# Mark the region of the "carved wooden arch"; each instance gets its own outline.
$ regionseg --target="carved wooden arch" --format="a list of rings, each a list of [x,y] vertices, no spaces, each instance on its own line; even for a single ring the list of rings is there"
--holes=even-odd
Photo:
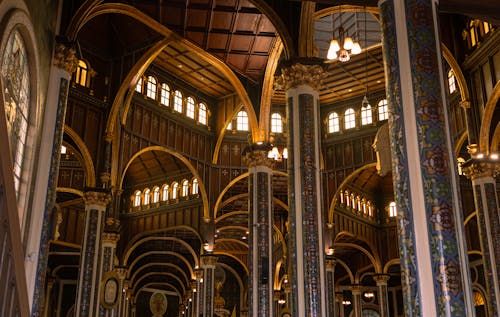
[[[350,182],[352,178],[358,174],[365,169],[374,168],[376,167],[376,162],[372,163],[370,163],[363,166],[357,169],[347,176],[338,187],[337,190],[334,195],[330,204],[328,218],[328,223],[333,223],[333,215],[335,206],[340,192],[346,184]]]
[[[185,285],[189,285],[192,278],[188,277],[185,272],[181,267],[172,263],[158,262],[151,262],[138,267],[135,271],[135,273],[128,280],[132,281],[136,280],[137,275],[140,274],[140,271],[149,267],[154,266],[171,267],[173,268],[181,274],[185,281]]]
[[[150,276],[167,276],[171,277],[175,280],[180,284],[182,288],[182,292],[180,292],[180,294],[184,294],[186,290],[186,286],[190,286],[189,285],[185,285],[180,278],[176,275],[172,273],[164,272],[151,272],[145,274],[141,276],[134,282],[133,283],[131,288],[134,292],[135,291],[140,282]],[[178,289],[174,287],[174,289],[176,289],[177,290]]]
[[[84,193],[81,191],[73,188],[65,187],[57,187],[56,190],[57,192],[61,192],[74,194],[82,198],[83,198]]]
[[[179,258],[182,262],[186,264],[186,266],[189,270],[191,275],[191,279],[195,279],[195,275],[190,262],[185,257],[178,253],[171,251],[149,251],[141,254],[128,265],[129,270],[127,270],[127,278],[130,278],[130,269],[134,267],[137,263],[137,262],[146,257],[157,254],[162,255],[170,255]]]
[[[280,278],[279,274],[281,267],[283,264],[283,260],[281,259],[279,259],[275,265],[273,287],[274,290],[280,290],[281,288],[283,277]]]
[[[235,260],[242,266],[247,274],[249,273],[249,270],[247,266],[242,260],[235,256],[227,252],[223,251],[216,251],[212,253],[215,255],[221,255],[226,256]],[[238,241],[239,240],[228,239],[224,239],[227,241],[233,241],[231,242]],[[240,241],[239,241],[240,243],[242,242]]]
[[[250,99],[243,85],[235,73],[224,63],[188,40],[184,39],[169,29],[146,14],[134,7],[129,5],[117,3],[107,4],[97,4],[85,12],[85,17],[73,17],[79,21],[77,25],[73,27],[68,35],[71,39],[76,39],[78,32],[85,23],[100,15],[112,13],[117,14],[122,14],[130,17],[142,23],[153,30],[166,37],[181,43],[204,60],[210,63],[228,79],[235,89],[244,107],[248,114],[252,138],[256,138],[258,134],[258,123],[255,112]],[[113,111],[114,116],[109,117],[108,123],[116,121],[117,110]],[[106,131],[112,135],[113,131],[112,127],[107,126]],[[124,109],[130,105],[124,104]],[[111,137],[108,134],[108,139]]]
[[[369,251],[362,247],[354,243],[353,243],[334,242],[333,247],[334,245],[334,249],[336,246],[345,247],[349,247],[357,250],[360,251],[367,256],[370,261],[372,262],[372,266],[376,269],[376,273],[381,273],[382,270],[381,265],[379,260],[375,258],[376,254],[372,255]]]
[[[340,6],[334,6],[330,7],[317,11],[313,13],[313,19],[316,20],[324,17],[330,15],[342,12],[364,12],[371,13],[374,17],[379,23],[381,22],[379,17],[380,11],[378,7],[370,7],[351,5],[344,5]]]
[[[238,283],[238,285],[241,291],[240,295],[240,299],[239,301],[241,306],[242,299],[243,300],[245,299],[243,298],[242,298],[244,293],[244,284],[241,278],[236,270],[230,266],[225,263],[221,262],[217,262],[217,265],[223,268],[228,271],[234,276]]]
[[[378,254],[378,250],[374,244],[370,241],[362,237],[358,236],[346,231],[340,231],[335,237],[333,244],[334,247],[339,244],[336,240],[343,235],[351,237],[356,239],[366,244],[371,250],[367,250],[360,246],[356,245],[352,243],[341,243],[340,244],[341,246],[345,244],[347,246],[348,244],[353,245],[359,250],[368,256],[372,261],[373,266],[375,267],[376,273],[381,273],[382,269],[382,263]]]
[[[86,186],[91,187],[96,187],[96,179],[95,170],[92,158],[88,149],[84,141],[80,137],[73,129],[66,125],[64,127],[64,133],[68,135],[75,144],[79,153],[82,157],[82,161],[84,169],[86,173]]]
[[[175,286],[169,283],[159,282],[151,282],[145,284],[134,293],[135,292],[131,293],[136,295],[143,291],[143,290],[155,285],[163,285],[169,288],[170,289],[175,291],[177,297],[179,297],[180,302],[182,299],[182,294],[180,294],[178,289],[174,287]]]
[[[385,274],[388,273],[389,268],[394,265],[399,265],[400,263],[400,258],[396,258],[392,259],[387,262],[386,263],[383,268],[383,272],[381,272]]]
[[[349,267],[343,260],[336,258],[336,263],[341,265],[346,271],[348,275],[350,282],[350,284],[354,284],[355,282],[354,276],[350,268]],[[339,287],[338,286],[340,281],[335,280],[336,287],[335,288]]]
[[[203,213],[204,217],[209,217],[209,209],[208,198],[204,184],[198,172],[194,167],[190,161],[181,154],[176,151],[170,149],[166,147],[160,146],[151,146],[140,150],[133,155],[129,160],[124,168],[120,177],[120,180],[117,189],[121,189],[123,184],[124,178],[129,166],[137,157],[146,152],[151,151],[158,151],[165,152],[175,157],[185,164],[194,176],[198,179],[198,183],[200,194],[202,198],[203,204]]]
[[[479,151],[488,155],[490,151],[490,146],[496,150],[498,148],[498,144],[490,144],[490,137],[489,133],[491,126],[494,112],[500,98],[500,81],[498,81],[494,87],[492,92],[486,104],[481,124],[479,138]],[[492,140],[498,140],[500,132],[496,126],[495,131]]]
[[[232,211],[234,212],[229,212],[222,215],[216,218],[215,218],[214,222],[217,223],[222,220],[229,217],[236,215],[241,215],[248,214],[248,212],[246,211]]]

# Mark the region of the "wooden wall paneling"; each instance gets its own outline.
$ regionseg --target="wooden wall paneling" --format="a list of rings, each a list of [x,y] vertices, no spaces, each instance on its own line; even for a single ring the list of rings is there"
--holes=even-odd
[[[175,220],[174,225],[176,226],[183,225],[183,219],[184,221],[183,215],[185,211],[186,210],[176,210],[175,213]]]
[[[175,224],[175,213],[173,212],[169,212],[168,215],[168,220],[166,226],[167,227],[169,227]]]
[[[159,121],[159,137],[158,139],[160,144],[167,144],[168,136],[168,122],[162,118],[160,118]]]
[[[152,218],[154,218],[151,216],[147,216],[143,218],[144,220],[144,226],[145,230],[149,231],[154,229],[153,226]]]
[[[193,152],[191,149],[191,133],[192,133],[190,129],[184,129],[183,138],[183,143],[182,150],[183,152],[188,154],[188,155],[192,156]]]
[[[159,222],[160,228],[165,228],[167,225],[167,218],[168,214],[165,212],[164,212],[160,214],[160,220]]]
[[[362,147],[361,140],[362,139],[356,139],[352,141],[353,147],[353,152],[354,164],[357,165],[362,164],[364,160]]]
[[[151,124],[151,129],[150,136],[151,140],[157,143],[159,143],[159,115],[154,112],[152,113]]]
[[[351,166],[353,163],[353,146],[351,142],[352,141],[348,141],[343,143],[344,147],[344,165],[347,166]]]
[[[100,140],[102,134],[101,129],[101,118],[100,113],[97,112],[88,107],[86,113],[85,128],[83,136],[83,139],[92,157],[95,166],[100,153],[100,149],[101,145]]]
[[[132,131],[135,133],[133,134],[137,134],[141,133],[142,123],[142,107],[136,104],[134,107],[133,118],[133,126]]]
[[[171,121],[168,121],[168,127],[167,136],[168,138],[167,145],[171,147],[172,148],[177,148],[175,147],[176,137],[176,132],[177,130],[176,123]]]
[[[142,134],[143,136],[147,136],[150,140],[151,138],[151,121],[152,111],[149,109],[145,109],[144,112],[142,128]]]
[[[344,166],[344,160],[343,153],[342,144],[336,144],[334,145],[335,153],[334,166],[337,168],[342,168],[340,167]]]

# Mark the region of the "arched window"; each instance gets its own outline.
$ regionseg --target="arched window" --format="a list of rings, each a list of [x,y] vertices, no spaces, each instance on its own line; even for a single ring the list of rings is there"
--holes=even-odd
[[[23,179],[23,170],[27,170],[28,163],[27,156],[28,140],[27,136],[30,125],[30,116],[35,115],[30,113],[29,109],[30,97],[30,81],[29,68],[25,44],[19,31],[15,30],[9,37],[4,51],[2,57],[1,73],[4,92],[4,106],[10,143],[11,155],[13,159],[13,167],[15,188],[18,200],[20,197],[20,190]]]
[[[207,108],[205,104],[203,103],[199,103],[198,118],[199,123],[205,125],[207,124]]]
[[[282,118],[280,114],[278,113],[273,113],[271,116],[271,132],[278,133],[282,133],[283,131],[283,127]]]
[[[160,199],[160,188],[157,186],[156,185],[153,189],[153,197],[152,202],[154,203],[158,203]]]
[[[368,103],[367,105],[362,107],[361,110],[361,120],[362,125],[367,125],[372,123],[372,110],[370,105]]]
[[[179,184],[176,182],[175,181],[172,185],[172,199],[177,199],[178,197],[178,190]]]
[[[237,130],[242,131],[248,131],[249,127],[248,122],[248,116],[246,111],[239,111],[237,115]]]
[[[75,82],[80,85],[85,87],[89,87],[90,80],[89,79],[89,69],[86,62],[82,60],[79,60],[78,63],[75,74]]]
[[[195,115],[195,103],[193,98],[192,97],[188,97],[187,99],[186,112],[186,116],[190,118],[194,119]]]
[[[162,187],[162,201],[167,201],[169,198],[169,185],[165,184]]]
[[[388,109],[387,100],[385,99],[383,99],[379,101],[378,106],[378,120],[380,121],[387,120],[388,118]]]
[[[477,42],[477,37],[476,24],[476,20],[471,20],[469,23],[469,48],[472,48],[476,46]]]
[[[199,192],[198,182],[197,178],[194,178],[192,182],[192,193],[193,195],[197,195]]]
[[[146,93],[147,97],[151,98],[152,99],[156,99],[157,87],[157,83],[156,79],[152,76],[148,76],[147,85],[147,89]]]
[[[448,73],[448,80],[449,92],[450,94],[454,93],[457,89],[456,84],[456,78],[454,74],[453,70],[450,69]]]
[[[328,115],[328,132],[330,133],[339,132],[340,130],[339,118],[337,113],[335,112],[333,112]]]
[[[136,85],[136,86],[135,90],[140,93],[144,92],[143,91],[143,81],[142,77],[140,77]]]
[[[395,202],[391,202],[389,205],[389,217],[396,217],[397,213],[396,204]]]
[[[167,84],[163,83],[162,85],[160,97],[160,103],[166,106],[169,106],[170,104],[170,88]]]
[[[353,109],[351,108],[350,108],[346,110],[344,114],[344,119],[345,129],[350,129],[355,127],[356,126],[355,119],[355,113]]]
[[[183,109],[182,99],[183,97],[181,92],[177,90],[176,90],[174,94],[174,110],[178,112],[182,113]]]
[[[143,203],[145,205],[149,205],[150,203],[150,196],[151,190],[148,188],[144,190],[144,194]]]
[[[188,180],[184,180],[182,183],[182,187],[181,196],[184,197],[188,196],[189,194],[189,184]]]
[[[141,204],[141,191],[136,191],[134,195],[133,206],[136,207],[140,206]]]

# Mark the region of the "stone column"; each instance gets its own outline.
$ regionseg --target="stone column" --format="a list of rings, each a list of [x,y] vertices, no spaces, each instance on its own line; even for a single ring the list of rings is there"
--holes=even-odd
[[[273,243],[272,236],[273,216],[272,191],[272,169],[274,161],[267,157],[270,149],[268,145],[260,144],[254,144],[245,149],[244,154],[244,161],[248,167],[249,173],[248,191],[249,191],[249,262],[249,316],[273,316],[273,278],[272,247]]]
[[[337,304],[337,308],[336,315],[334,316],[343,317],[344,317],[345,311],[343,303],[343,296],[342,292],[337,292],[339,293],[335,293],[335,300]]]
[[[204,295],[203,290],[203,269],[199,268],[195,268],[195,275],[196,281],[195,279],[196,286],[195,303],[196,303],[194,311],[194,316],[196,317],[200,316],[203,309],[202,304],[203,306],[203,300],[202,300]]]
[[[214,289],[215,283],[215,270],[217,261],[217,257],[212,254],[203,254],[200,258],[200,265],[203,271],[203,282],[201,285],[203,290],[202,295],[200,298],[200,314],[204,317],[214,317],[214,297],[215,293]]]
[[[115,268],[116,271],[119,279],[119,293],[120,291],[119,300],[117,307],[116,316],[123,317],[125,317],[126,306],[126,302],[128,286],[128,281],[126,280],[127,274],[127,269],[123,267],[119,267],[121,268]]]
[[[50,223],[56,200],[56,191],[60,159],[60,150],[63,138],[65,117],[71,75],[75,70],[78,63],[73,46],[69,43],[59,42],[55,45],[52,68],[51,66],[46,99],[46,108],[43,120],[45,128],[41,133],[41,138],[53,147],[42,147],[39,156],[39,161],[35,165],[35,169],[39,166],[44,166],[38,170],[35,188],[46,188],[46,191],[34,191],[32,214],[37,216],[32,218],[32,222],[29,226],[29,236],[26,250],[27,254],[35,254],[39,257],[31,262],[25,262],[28,285],[28,296],[33,296],[31,311],[35,314],[42,315],[45,279],[47,266],[49,241],[52,237],[51,227]]]
[[[297,317],[312,316],[326,316],[326,283],[324,263],[324,248],[323,244],[324,218],[321,198],[320,151],[320,122],[319,96],[318,91],[325,74],[321,66],[308,64],[308,60],[304,60],[303,64],[297,63],[282,69],[281,77],[277,77],[276,84],[282,86],[286,92],[287,104],[288,151],[289,155],[288,164],[289,219],[290,226],[289,251],[288,257],[290,280],[293,286],[291,309]]]
[[[334,275],[335,271],[336,261],[332,256],[328,256],[326,260],[326,272],[327,282],[326,280],[327,286],[327,300],[328,304],[327,309],[327,317],[332,317],[336,316],[335,311],[335,304],[336,300],[335,291],[335,282]]]
[[[352,296],[353,302],[352,300],[353,310],[352,317],[362,317],[362,300],[361,296],[362,290],[360,285],[352,285],[351,288]]]
[[[475,207],[476,206],[479,237],[483,258],[485,279],[487,295],[487,305],[489,316],[498,316],[500,312],[500,219],[496,183],[494,175],[498,173],[499,166],[498,162],[491,162],[476,160],[471,160],[464,165],[463,169],[467,177],[471,179],[473,188]]]
[[[450,121],[446,97],[443,62],[438,26],[437,0],[402,1],[398,0],[379,0],[382,24],[384,61],[389,112],[389,128],[391,141],[393,180],[398,212],[403,300],[406,316],[447,316],[452,317],[473,316],[472,294],[457,175],[450,126]]]
[[[117,244],[120,238],[119,231],[119,225],[120,223],[118,219],[110,218],[106,218],[106,228],[103,234],[102,239],[101,257],[102,259],[101,278],[107,273],[113,271],[114,267],[114,261]],[[104,317],[111,317],[117,316],[118,310],[118,306],[110,310],[106,309],[101,306],[100,309],[99,316]]]
[[[76,317],[93,317],[99,315],[99,296],[101,276],[101,260],[102,262],[101,252],[102,238],[104,226],[104,219],[107,205],[110,199],[110,195],[107,190],[97,188],[87,189],[84,195],[85,207],[85,227],[83,244],[81,250],[77,294],[75,309]]]
[[[375,281],[378,288],[378,299],[380,307],[380,317],[389,317],[389,304],[388,295],[387,282],[390,278],[390,275],[384,274],[378,274],[373,276],[374,281]]]

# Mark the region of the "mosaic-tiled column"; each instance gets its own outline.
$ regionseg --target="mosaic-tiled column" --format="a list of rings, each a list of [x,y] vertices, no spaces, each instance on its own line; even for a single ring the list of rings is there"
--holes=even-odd
[[[354,317],[362,317],[362,299],[361,297],[362,289],[360,285],[353,285],[349,288],[351,289],[352,297],[353,312],[351,316]]]
[[[202,299],[204,295],[203,284],[203,269],[199,268],[195,268],[195,276],[196,280],[195,281],[196,285],[195,302],[196,303],[194,311],[194,316],[200,316],[203,309],[202,304],[203,306],[203,301]]]
[[[249,197],[249,298],[249,316],[273,316],[273,280],[272,247],[273,243],[272,238],[272,227],[273,223],[272,214],[272,169],[274,161],[268,157],[269,146],[262,144],[255,144],[245,149],[243,154],[245,163],[248,167],[249,175],[248,187]]]
[[[112,218],[107,218],[106,223],[105,230],[102,236],[102,246],[101,250],[102,254],[101,256],[102,260],[101,277],[105,277],[103,275],[114,270],[114,260],[116,251],[116,247],[119,240],[120,239],[119,230],[120,223],[118,219]],[[112,309],[106,309],[101,306],[100,309],[99,316],[104,317],[113,317],[118,316],[118,306]]]
[[[390,278],[390,275],[384,274],[378,274],[373,276],[373,278],[376,283],[378,290],[378,300],[380,307],[380,317],[389,317],[389,306],[388,293],[387,282]]]
[[[38,254],[38,261],[25,262],[28,279],[28,292],[33,291],[32,314],[40,316],[43,312],[44,294],[44,288],[47,266],[49,240],[53,238],[50,224],[56,200],[56,191],[60,158],[60,150],[63,138],[65,117],[71,75],[75,70],[78,63],[75,53],[75,49],[68,43],[56,43],[48,85],[46,100],[47,107],[43,121],[46,128],[42,131],[42,139],[52,144],[48,171],[38,171],[37,178],[44,184],[36,184],[42,186],[47,185],[47,191],[45,195],[45,205],[38,210],[38,205],[33,207],[33,213],[39,215],[43,214],[42,226],[37,225],[30,228],[30,237],[26,252],[32,252]],[[36,272],[35,278],[31,278],[32,272]],[[55,114],[51,111],[55,108]],[[47,141],[53,139],[52,143]],[[29,282],[34,280],[34,284]]]
[[[325,74],[321,66],[308,64],[304,61],[283,68],[281,76],[277,78],[276,83],[285,89],[287,103],[288,151],[289,155],[288,164],[289,219],[290,225],[288,255],[290,281],[293,285],[291,309],[297,317],[310,316],[326,316],[326,292],[323,239],[324,223],[321,197],[320,152],[320,128],[319,89]]]
[[[328,303],[327,310],[327,315],[328,317],[332,317],[336,316],[335,313],[335,303],[336,299],[335,292],[335,282],[334,275],[335,271],[336,261],[332,256],[328,256],[326,260],[327,292],[327,299]]]
[[[483,265],[487,294],[487,307],[490,316],[499,316],[500,310],[500,220],[496,183],[494,176],[500,167],[499,162],[482,162],[478,160],[473,160],[463,168],[465,173],[472,181],[475,205],[477,213],[477,217],[479,236],[484,266]]]
[[[201,286],[203,290],[202,297],[200,297],[200,314],[204,317],[213,317],[214,315],[215,278],[215,270],[217,261],[217,257],[212,254],[205,254],[200,256],[200,266],[203,270],[203,282]]]
[[[99,295],[101,276],[101,248],[106,207],[110,200],[110,196],[109,191],[97,188],[87,190],[84,195],[85,207],[85,227],[83,243],[81,251],[76,303],[75,308],[76,317],[94,317],[99,315]]]
[[[449,112],[447,108],[443,62],[438,26],[438,2],[434,0],[381,0],[379,3],[382,23],[384,60],[389,111],[389,127],[391,143],[393,179],[396,202],[398,211],[402,284],[405,316],[454,316],[473,316],[472,295],[464,230],[458,187],[458,180],[451,136]]]
[[[198,309],[198,284],[196,280],[192,280],[190,286],[191,284],[192,298],[192,305],[191,303],[192,309],[191,308],[192,313],[192,316],[199,316]]]

